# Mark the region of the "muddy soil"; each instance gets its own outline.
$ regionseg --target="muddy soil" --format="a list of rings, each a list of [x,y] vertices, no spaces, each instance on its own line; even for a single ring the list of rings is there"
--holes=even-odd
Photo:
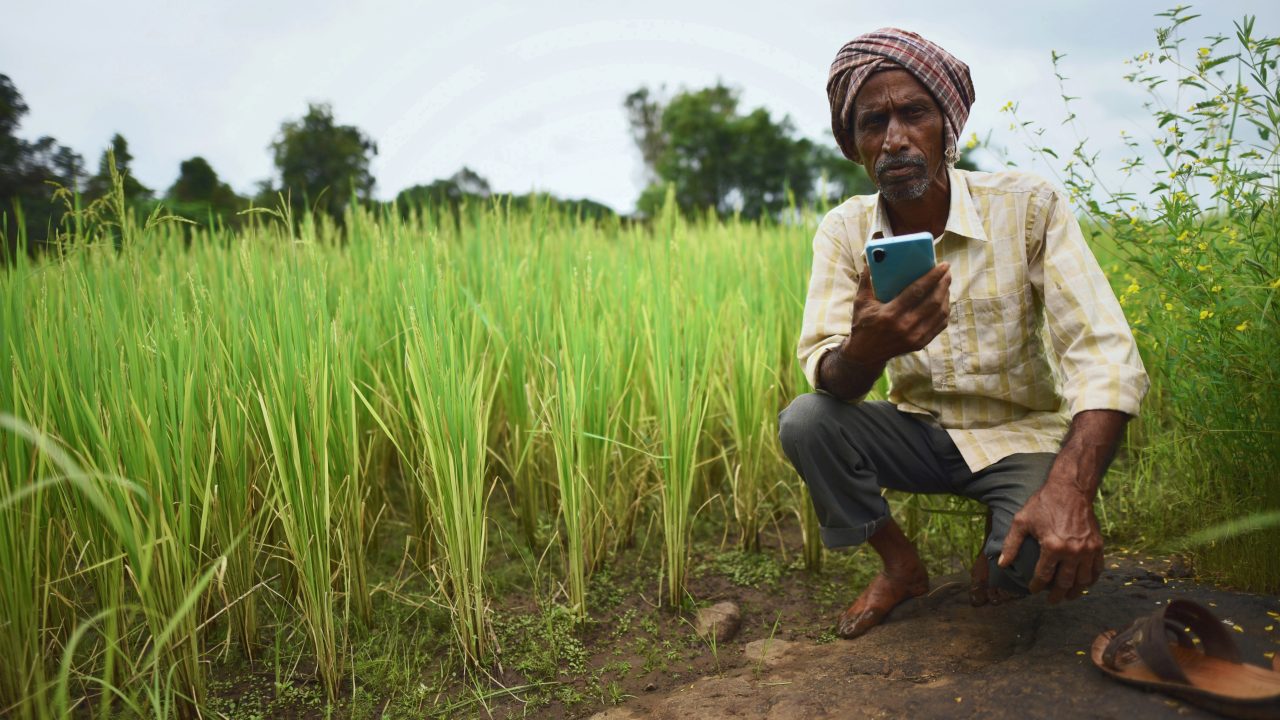
[[[952,718],[1104,717],[1109,718],[1215,717],[1178,701],[1113,682],[1091,665],[1087,650],[1102,629],[1119,627],[1173,599],[1186,598],[1205,604],[1231,627],[1246,661],[1270,666],[1269,654],[1280,650],[1280,598],[1235,592],[1193,582],[1177,560],[1112,555],[1107,572],[1085,597],[1050,607],[1042,595],[995,607],[971,608],[964,590],[964,573],[935,579],[931,596],[901,605],[886,623],[858,639],[828,642],[802,637],[765,640],[748,637],[720,648],[721,669],[668,691],[644,693],[592,716],[594,720],[721,718],[752,720],[870,717]]]

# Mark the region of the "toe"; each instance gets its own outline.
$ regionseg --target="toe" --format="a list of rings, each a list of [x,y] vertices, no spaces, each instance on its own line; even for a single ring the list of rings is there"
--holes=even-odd
[[[844,638],[849,639],[855,638],[863,634],[872,627],[878,624],[883,616],[880,612],[869,610],[852,617],[843,618],[837,634]]]

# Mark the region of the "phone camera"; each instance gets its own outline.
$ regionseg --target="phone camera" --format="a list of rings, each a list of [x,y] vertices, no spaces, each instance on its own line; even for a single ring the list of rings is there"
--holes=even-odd
[[[883,262],[886,255],[886,251],[882,248],[874,248],[872,252],[872,257],[873,261],[878,263]]]

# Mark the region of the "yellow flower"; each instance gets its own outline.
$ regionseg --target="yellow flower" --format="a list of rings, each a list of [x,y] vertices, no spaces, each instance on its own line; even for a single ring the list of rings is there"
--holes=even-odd
[[[1135,281],[1128,286],[1124,292],[1129,295],[1137,294],[1141,289],[1138,283]]]
[[[1208,247],[1207,243],[1203,241],[1197,243],[1196,247],[1201,251],[1207,251]]]
[[[1220,293],[1222,289],[1220,285],[1213,285],[1211,288],[1211,292],[1217,294],[1215,293]]]
[[[1014,104],[1012,100],[1008,100],[1000,109],[1001,112],[1012,112],[1013,110]]]
[[[1171,311],[1175,308],[1174,307],[1171,303],[1166,303],[1165,302],[1164,307],[1166,311]]]
[[[1189,231],[1185,230],[1177,237],[1177,242],[1183,242],[1187,240],[1189,236]]]
[[[1249,321],[1247,320],[1237,325],[1235,329],[1242,332],[1249,329]]]
[[[1203,58],[1204,57],[1208,57],[1210,54],[1210,49],[1206,47],[1201,47],[1198,51],[1199,56]]]
[[[974,148],[978,145],[979,141],[976,131],[971,135],[966,144],[966,149],[972,150]]]
[[[1198,264],[1196,267],[1197,271],[1204,272],[1210,269],[1209,265]]]
[[[1207,310],[1201,310],[1199,314],[1199,320],[1205,320],[1214,316],[1214,311],[1205,309]]]

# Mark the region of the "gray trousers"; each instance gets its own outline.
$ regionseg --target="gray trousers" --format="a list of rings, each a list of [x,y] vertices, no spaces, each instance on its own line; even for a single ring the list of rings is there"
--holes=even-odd
[[[1041,550],[1036,539],[1027,537],[1012,565],[1005,570],[996,564],[1013,517],[1044,483],[1056,455],[1052,453],[1014,454],[977,472],[972,473],[946,431],[919,416],[899,411],[890,402],[876,401],[849,404],[829,395],[811,393],[798,396],[779,416],[779,435],[783,450],[808,487],[820,525],[821,537],[828,549],[862,544],[889,519],[889,509],[880,488],[917,493],[947,493],[975,499],[987,505],[991,513],[991,529],[981,550],[989,562],[989,584],[1015,595],[1025,595]]]

